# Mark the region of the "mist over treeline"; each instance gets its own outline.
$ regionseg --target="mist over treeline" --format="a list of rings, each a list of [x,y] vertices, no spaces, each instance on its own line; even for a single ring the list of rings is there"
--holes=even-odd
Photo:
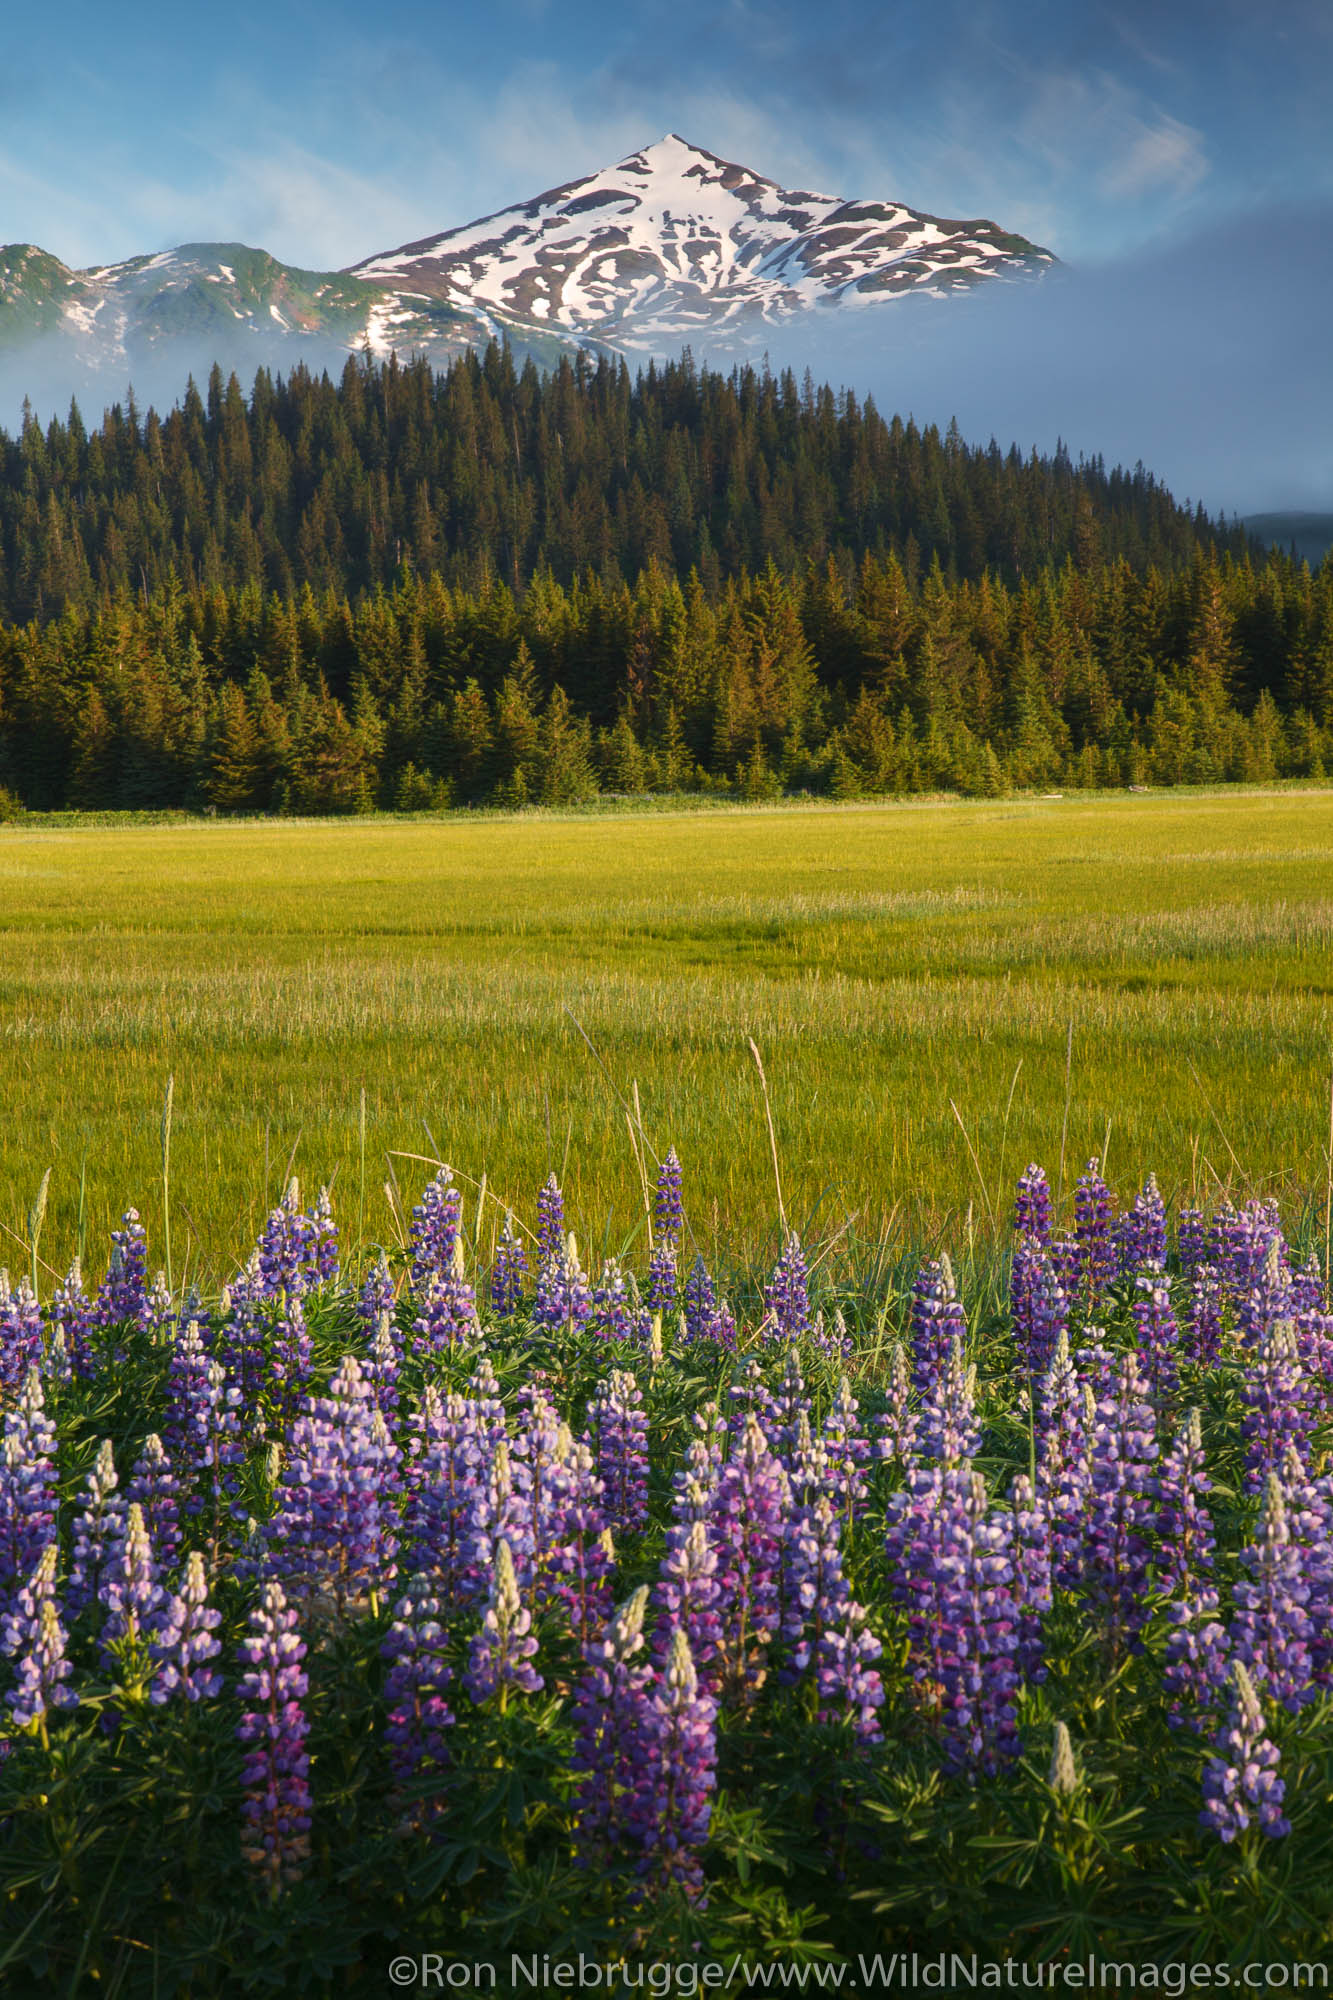
[[[1333,761],[1333,571],[1259,553],[1239,528],[1181,508],[1147,472],[965,445],[959,435],[884,417],[857,397],[751,368],[726,377],[685,361],[632,378],[622,364],[580,361],[543,376],[494,348],[447,371],[349,361],[340,380],[259,375],[249,396],[218,371],[164,418],[118,406],[101,427],[30,421],[0,447],[0,782],[11,810],[65,806],[316,812],[567,801],[649,791],[828,795],[1322,776]]]

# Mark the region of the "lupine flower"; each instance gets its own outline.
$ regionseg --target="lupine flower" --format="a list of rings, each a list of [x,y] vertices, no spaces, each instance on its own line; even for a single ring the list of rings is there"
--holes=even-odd
[[[623,1798],[632,1783],[631,1758],[635,1748],[633,1729],[650,1670],[641,1656],[644,1647],[643,1626],[649,1590],[643,1586],[619,1609],[602,1637],[584,1646],[585,1671],[575,1687],[571,1707],[576,1739],[569,1766],[582,1780],[579,1792],[580,1829],[585,1843],[581,1857],[585,1866],[605,1854],[620,1828]]]
[[[946,1366],[952,1348],[958,1343],[965,1351],[968,1331],[965,1313],[958,1297],[952,1267],[947,1256],[921,1267],[913,1286],[910,1313],[916,1386],[922,1395],[926,1395]]]
[[[299,1182],[293,1177],[285,1188],[280,1204],[271,1211],[257,1247],[258,1281],[252,1294],[257,1298],[275,1298],[283,1295],[300,1296],[309,1285],[313,1232],[310,1219],[300,1210]]]
[[[718,1608],[722,1634],[721,1671],[724,1686],[739,1695],[759,1690],[766,1676],[765,1652],[778,1627],[778,1589],[785,1515],[788,1504],[787,1482],[781,1466],[769,1449],[756,1419],[751,1415],[737,1454],[721,1469],[710,1499],[709,1531],[718,1555]]]
[[[428,1387],[417,1439],[407,1469],[408,1502],[405,1519],[405,1538],[412,1566],[428,1576],[436,1593],[447,1606],[462,1600],[469,1577],[471,1525],[470,1510],[483,1456],[491,1457],[474,1401],[450,1392],[441,1400],[433,1387]]]
[[[1015,1230],[1018,1235],[1031,1237],[1043,1247],[1049,1239],[1051,1218],[1051,1197],[1046,1175],[1039,1165],[1032,1164],[1019,1179],[1015,1208]]]
[[[1091,1481],[1090,1451],[1092,1426],[1088,1411],[1089,1393],[1071,1362],[1067,1332],[1061,1334],[1050,1368],[1042,1382],[1035,1420],[1036,1460],[1036,1494],[1048,1522],[1053,1584],[1063,1590],[1076,1587],[1081,1577]]]
[[[452,1268],[446,1276],[428,1270],[413,1295],[419,1308],[412,1324],[411,1348],[416,1356],[433,1358],[443,1355],[456,1345],[474,1339],[480,1330],[473,1289]]]
[[[1236,1305],[1236,1323],[1246,1346],[1257,1347],[1279,1322],[1286,1322],[1292,1317],[1291,1276],[1285,1260],[1285,1248],[1279,1234],[1268,1240],[1260,1272],[1239,1290]]]
[[[1021,1239],[1015,1249],[1011,1272],[1011,1322],[1020,1365],[1030,1377],[1042,1375],[1050,1365],[1061,1334],[1067,1332],[1069,1304],[1057,1267],[1035,1238]]]
[[[1314,1696],[1309,1589],[1300,1549],[1292,1543],[1282,1488],[1276,1475],[1269,1473],[1255,1541],[1241,1552],[1240,1561],[1249,1578],[1234,1585],[1235,1614],[1231,1629],[1234,1657],[1246,1668],[1258,1687],[1293,1714]]]
[[[382,1315],[387,1314],[392,1318],[396,1302],[396,1291],[386,1252],[381,1249],[358,1294],[357,1310],[359,1319],[369,1335],[378,1327]]]
[[[794,1339],[809,1330],[810,1308],[807,1267],[799,1238],[793,1233],[789,1233],[764,1295],[765,1323],[774,1338]]]
[[[71,1616],[75,1616],[90,1603],[101,1598],[104,1573],[112,1562],[124,1529],[125,1501],[117,1492],[118,1481],[111,1440],[103,1440],[75,1511],[73,1534],[73,1557],[67,1591],[67,1602]]]
[[[1048,1776],[1048,1784],[1053,1794],[1061,1801],[1072,1799],[1079,1789],[1080,1780],[1069,1730],[1063,1720],[1055,1723],[1052,1758]]]
[[[523,1282],[527,1269],[527,1259],[523,1245],[516,1232],[512,1212],[506,1218],[491,1277],[490,1297],[493,1310],[499,1317],[509,1317],[519,1308],[523,1294]]]
[[[537,1640],[530,1635],[531,1614],[522,1604],[508,1541],[501,1540],[496,1547],[495,1580],[481,1629],[471,1640],[465,1680],[470,1697],[479,1705],[495,1694],[504,1708],[509,1687],[528,1693],[539,1692],[545,1683],[530,1662],[537,1651]]]
[[[427,1184],[419,1203],[413,1208],[409,1239],[412,1262],[412,1289],[419,1293],[424,1292],[431,1278],[443,1279],[453,1274],[456,1247],[459,1243],[462,1201],[461,1192],[453,1185],[451,1168],[440,1168],[433,1180]]]
[[[401,1360],[390,1315],[386,1312],[381,1315],[362,1368],[363,1375],[370,1389],[372,1399],[388,1424],[393,1421],[398,1409],[398,1382]]]
[[[124,1535],[117,1546],[113,1559],[102,1568],[100,1596],[106,1615],[100,1635],[104,1662],[112,1657],[112,1648],[146,1648],[155,1625],[164,1594],[158,1581],[157,1566],[139,1503],[131,1503],[127,1510]]]
[[[1172,1305],[1169,1287],[1163,1273],[1156,1270],[1140,1272],[1136,1279],[1137,1295],[1132,1309],[1139,1357],[1153,1395],[1159,1404],[1168,1400],[1180,1386],[1178,1361],[1179,1331]]]
[[[1154,1410],[1147,1398],[1147,1384],[1134,1353],[1122,1353],[1118,1358],[1110,1393],[1097,1400],[1091,1452],[1091,1477],[1084,1568],[1084,1590],[1106,1610],[1108,1648],[1114,1659],[1126,1643],[1135,1649],[1147,1615],[1144,1594],[1150,1551],[1148,1538],[1155,1521],[1156,1482],[1153,1468],[1157,1457]]]
[[[565,1223],[563,1195],[553,1173],[539,1191],[537,1206],[538,1222],[538,1263],[543,1266],[561,1255],[565,1245]]]
[[[943,1604],[946,1635],[942,1732],[946,1757],[960,1769],[990,1773],[1020,1752],[1014,1698],[1018,1687],[1017,1658],[1021,1603],[1013,1561],[1011,1515],[989,1510],[984,1479],[972,1473],[962,1497],[965,1532],[961,1540],[962,1568],[945,1583]]]
[[[600,1278],[592,1293],[591,1310],[587,1322],[588,1331],[610,1340],[625,1341],[634,1339],[641,1331],[639,1319],[626,1277],[615,1259],[606,1259]]]
[[[660,1235],[674,1240],[679,1236],[683,1223],[682,1192],[683,1177],[681,1164],[673,1145],[661,1163],[654,1193],[653,1216],[655,1227]]]
[[[560,1503],[558,1525],[553,1525],[551,1545],[543,1552],[544,1590],[564,1607],[573,1636],[581,1651],[603,1623],[608,1613],[615,1561],[614,1542],[606,1521],[603,1486],[597,1475],[591,1449],[585,1444],[571,1439],[564,1467],[564,1488]]]
[[[1125,1275],[1135,1275],[1146,1267],[1159,1269],[1165,1266],[1167,1243],[1166,1210],[1155,1176],[1150,1174],[1131,1208],[1121,1219],[1118,1234],[1120,1271]]]
[[[588,1407],[589,1441],[594,1453],[598,1477],[603,1483],[609,1522],[618,1532],[637,1532],[647,1525],[647,1418],[640,1389],[632,1373],[617,1370],[601,1383]]]
[[[146,1527],[158,1560],[164,1569],[174,1568],[181,1542],[180,1519],[181,1485],[159,1436],[151,1432],[145,1439],[143,1448],[126,1488],[126,1502],[140,1504]]]
[[[856,1518],[868,1494],[865,1471],[870,1458],[870,1445],[865,1433],[859,1407],[845,1376],[841,1381],[824,1422],[822,1435],[828,1450],[830,1470],[830,1491],[849,1526]]]
[[[1291,1279],[1291,1308],[1297,1314],[1322,1313],[1326,1302],[1324,1284],[1317,1252],[1311,1251],[1305,1263]]]
[[[330,1383],[328,1398],[307,1398],[303,1414],[293,1426],[274,1515],[269,1525],[269,1574],[279,1573],[304,1592],[331,1596],[340,1616],[350,1599],[373,1594],[393,1578],[397,1539],[393,1502],[397,1481],[398,1454],[355,1357],[346,1356]]]
[[[1207,1234],[1203,1215],[1198,1209],[1189,1208],[1180,1210],[1178,1224],[1178,1242],[1180,1262],[1183,1270],[1189,1275],[1207,1260]]]
[[[678,1269],[675,1239],[664,1235],[654,1247],[650,1261],[647,1291],[647,1304],[651,1311],[665,1314],[676,1306],[678,1295]]]
[[[302,1663],[307,1649],[298,1632],[296,1612],[289,1608],[279,1583],[269,1581],[250,1614],[250,1632],[237,1651],[245,1668],[237,1693],[248,1706],[235,1732],[245,1749],[242,1852],[276,1899],[281,1890],[299,1880],[310,1855],[310,1795],[305,1740],[309,1728],[301,1701],[309,1689]]]
[[[919,1417],[911,1405],[912,1384],[904,1345],[900,1342],[893,1348],[885,1407],[876,1420],[875,1457],[904,1473],[916,1459]]]
[[[221,1621],[221,1614],[208,1603],[208,1581],[203,1556],[197,1551],[190,1552],[179,1591],[167,1594],[151,1641],[155,1672],[151,1693],[152,1703],[162,1705],[177,1695],[191,1703],[213,1698],[222,1691],[222,1675],[207,1668],[205,1663],[221,1654],[221,1645],[214,1635]]]
[[[20,1279],[17,1289],[11,1289],[8,1271],[0,1269],[0,1398],[14,1396],[31,1369],[41,1364],[43,1348],[41,1311],[27,1279]]]
[[[637,1872],[663,1882],[674,1883],[692,1897],[698,1897],[704,1885],[698,1851],[707,1839],[711,1815],[711,1796],[716,1784],[715,1703],[699,1685],[686,1634],[677,1628],[665,1674],[655,1687],[639,1697],[630,1731],[629,1792],[625,1811],[626,1829],[642,1850]]]
[[[49,1309],[52,1338],[62,1331],[73,1372],[80,1379],[89,1379],[95,1370],[90,1334],[95,1322],[94,1306],[84,1291],[80,1262],[75,1258],[63,1283],[56,1286]]]
[[[1288,1450],[1294,1449],[1303,1467],[1308,1465],[1313,1414],[1306,1403],[1304,1379],[1297,1348],[1294,1326],[1288,1321],[1279,1321],[1261,1333],[1257,1356],[1246,1369],[1241,1393],[1247,1411],[1240,1428],[1247,1442],[1246,1485],[1251,1492],[1262,1489],[1269,1474],[1279,1469]]]
[[[820,1495],[787,1525],[784,1554],[785,1603],[782,1628],[789,1652],[789,1677],[814,1669],[821,1722],[850,1716],[857,1736],[868,1741],[880,1735],[877,1712],[883,1701],[883,1686],[874,1665],[882,1651],[879,1641],[866,1628],[866,1613],[852,1598],[843,1570],[834,1509],[826,1496]]]
[[[56,1429],[46,1414],[42,1384],[36,1370],[30,1368],[16,1406],[5,1414],[0,1452],[0,1614],[7,1608],[12,1596],[32,1570],[56,1530]]]
[[[73,1670],[66,1656],[67,1635],[60,1619],[55,1586],[57,1550],[54,1542],[48,1544],[25,1587],[18,1591],[13,1610],[0,1617],[0,1650],[17,1660],[17,1680],[6,1699],[13,1722],[19,1728],[37,1727],[45,1740],[47,1712],[77,1706],[78,1696],[66,1684]]]
[[[1028,1474],[1016,1476],[1011,1493],[1011,1545],[1016,1618],[1015,1666],[1023,1681],[1039,1685],[1047,1676],[1043,1623],[1052,1606],[1053,1568],[1053,1542],[1050,1517]]]
[[[1286,1788],[1277,1774],[1281,1756],[1266,1732],[1262,1703],[1245,1666],[1238,1660],[1234,1668],[1235,1698],[1229,1720],[1215,1742],[1220,1754],[1209,1761],[1203,1779],[1204,1804],[1198,1823],[1227,1844],[1246,1831],[1254,1818],[1261,1832],[1270,1838],[1284,1837],[1292,1829],[1281,1811]]]
[[[694,1518],[679,1518],[667,1533],[666,1547],[652,1595],[658,1621],[652,1646],[660,1667],[664,1668],[676,1629],[685,1631],[697,1669],[708,1677],[720,1651],[721,1627],[718,1612],[717,1554],[710,1543],[706,1519],[708,1496],[706,1490],[695,1480],[692,1503],[700,1510]]]
[[[1183,1344],[1189,1359],[1199,1366],[1214,1366],[1220,1357],[1222,1333],[1222,1286],[1220,1273],[1215,1265],[1200,1261],[1192,1267],[1187,1337]]]
[[[592,1316],[593,1308],[592,1297],[588,1282],[579,1262],[577,1243],[571,1234],[565,1247],[544,1263],[538,1278],[532,1315],[533,1325],[571,1332],[586,1325]]]
[[[112,1232],[112,1253],[107,1274],[93,1307],[97,1322],[102,1328],[131,1323],[141,1326],[147,1324],[148,1298],[146,1279],[146,1237],[136,1210],[130,1207],[123,1216],[121,1230]]]
[[[240,1435],[241,1389],[229,1380],[225,1368],[205,1353],[196,1323],[189,1323],[174,1344],[167,1376],[166,1444],[177,1464],[197,1474],[186,1511],[197,1515],[208,1503],[220,1508],[230,1497],[233,1469],[244,1456]]]
[[[717,1299],[715,1287],[701,1255],[697,1255],[684,1285],[682,1299],[688,1337],[692,1342],[703,1338],[703,1329],[716,1309]]]
[[[962,1344],[955,1340],[943,1369],[933,1382],[921,1405],[918,1449],[922,1458],[935,1458],[947,1467],[956,1467],[970,1461],[978,1449],[981,1433],[975,1417],[975,1369],[967,1367]]]
[[[1211,1517],[1202,1499],[1212,1488],[1205,1467],[1200,1416],[1198,1409],[1191,1411],[1162,1464],[1158,1485],[1159,1503],[1157,1529],[1160,1545],[1158,1576],[1161,1587],[1181,1600],[1196,1601],[1210,1583],[1215,1545]]]
[[[1075,1188],[1075,1237],[1078,1247],[1079,1273],[1089,1304],[1097,1300],[1116,1273],[1118,1262],[1114,1241],[1114,1203],[1109,1189],[1101,1176],[1099,1158],[1092,1158]]]
[[[400,1791],[422,1780],[447,1761],[445,1732],[456,1720],[445,1695],[453,1675],[446,1656],[447,1633],[440,1621],[441,1607],[428,1578],[417,1574],[409,1580],[406,1593],[395,1608],[394,1622],[379,1651],[388,1664],[384,1688],[387,1710],[386,1735],[395,1782]]]

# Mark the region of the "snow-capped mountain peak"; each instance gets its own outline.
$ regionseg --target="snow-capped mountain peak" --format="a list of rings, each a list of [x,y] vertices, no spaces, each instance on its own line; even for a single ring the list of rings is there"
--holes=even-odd
[[[372,257],[351,268],[357,278],[403,286],[492,316],[500,323],[527,322],[647,352],[703,332],[715,334],[790,317],[815,305],[864,304],[909,290],[940,294],[984,279],[1053,262],[1049,254],[985,221],[947,221],[915,211],[896,201],[855,201],[805,190],[791,190],[672,134],[606,168],[469,224]]]

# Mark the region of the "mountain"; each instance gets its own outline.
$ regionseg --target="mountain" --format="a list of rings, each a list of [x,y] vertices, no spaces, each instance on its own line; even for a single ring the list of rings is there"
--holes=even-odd
[[[909,294],[942,297],[989,281],[1032,276],[1055,262],[1050,253],[986,220],[944,220],[891,201],[860,201],[789,189],[672,135],[614,165],[465,226],[366,258],[344,272],[317,272],[282,264],[263,250],[227,243],[194,244],[101,267],[75,271],[33,244],[0,246],[0,356],[10,380],[28,370],[45,384],[134,378],[153,392],[217,361],[227,368],[334,366],[350,351],[422,353],[438,363],[500,335],[541,362],[581,347],[633,354],[760,343],[766,329],[817,311],[876,310]]]
[[[1322,562],[1333,548],[1333,514],[1325,512],[1291,511],[1256,514],[1242,517],[1247,530],[1268,546],[1294,551],[1297,556],[1315,566]]]
[[[750,332],[821,306],[874,308],[910,292],[942,296],[994,278],[1029,274],[1054,262],[1050,253],[986,220],[943,220],[894,202],[864,201],[789,189],[672,135],[613,166],[463,227],[366,259],[351,274],[512,323],[553,328],[637,352],[656,352],[689,339]]]

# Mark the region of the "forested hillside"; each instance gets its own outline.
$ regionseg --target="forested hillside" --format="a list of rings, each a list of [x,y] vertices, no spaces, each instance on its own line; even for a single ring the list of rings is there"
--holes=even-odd
[[[28,807],[181,805],[301,811],[580,797],[652,789],[869,791],[1320,775],[1333,756],[1333,579],[1278,554],[1261,561],[1241,530],[1180,507],[1148,474],[964,444],[811,384],[748,370],[726,378],[683,363],[632,379],[622,365],[582,363],[542,376],[496,349],[449,370],[350,363],[341,380],[257,377],[250,397],[218,375],[164,418],[119,406],[90,434],[78,416],[0,440],[0,785]]]

